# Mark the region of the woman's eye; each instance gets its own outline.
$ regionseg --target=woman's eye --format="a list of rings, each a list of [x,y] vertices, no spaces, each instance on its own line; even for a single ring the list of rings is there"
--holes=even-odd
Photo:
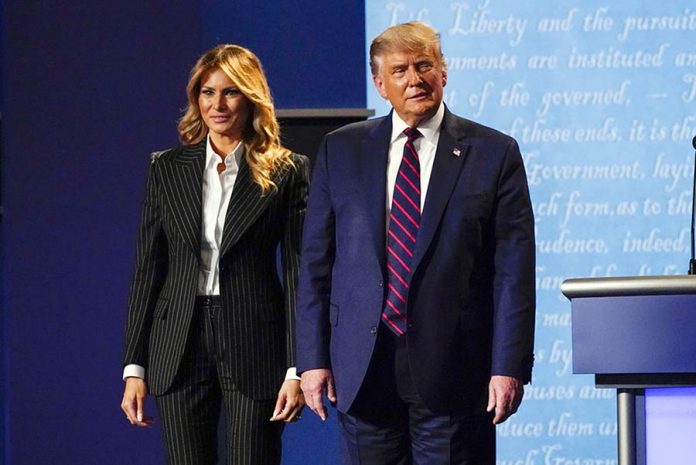
[[[227,89],[224,94],[227,96],[234,96],[239,94],[240,93],[238,89]]]

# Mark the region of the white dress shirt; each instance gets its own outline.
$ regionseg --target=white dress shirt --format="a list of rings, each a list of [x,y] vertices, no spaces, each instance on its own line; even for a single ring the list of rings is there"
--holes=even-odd
[[[440,130],[444,115],[444,103],[441,103],[435,115],[428,120],[421,123],[417,128],[422,136],[415,140],[413,144],[418,156],[420,164],[420,170],[421,212],[424,212],[426,196],[440,134]],[[392,111],[392,130],[387,165],[386,223],[387,231],[389,227],[389,219],[392,202],[394,186],[403,156],[403,152],[407,137],[403,132],[408,126],[399,116],[396,111]]]
[[[219,253],[226,214],[235,182],[239,171],[239,163],[245,152],[244,144],[239,143],[235,149],[224,158],[225,170],[218,174],[217,167],[221,160],[219,156],[215,153],[208,138],[206,150],[206,162],[203,175],[202,198],[202,225],[200,261],[198,284],[198,295],[219,295]]]
[[[243,143],[239,143],[235,149],[224,157],[225,170],[218,174],[217,167],[221,160],[214,150],[208,136],[206,147],[206,160],[203,174],[202,193],[202,218],[201,241],[198,282],[198,295],[220,295],[219,276],[219,254],[226,214],[232,193],[239,171],[240,162],[245,153],[245,147]],[[123,378],[132,377],[145,378],[145,368],[136,364],[129,364],[124,367]],[[298,379],[295,367],[290,367],[287,372],[286,379]]]

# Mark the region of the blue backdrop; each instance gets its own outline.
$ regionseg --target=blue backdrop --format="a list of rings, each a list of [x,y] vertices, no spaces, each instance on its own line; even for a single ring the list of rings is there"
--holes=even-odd
[[[616,431],[615,402],[612,390],[594,390],[592,377],[571,375],[570,305],[559,293],[560,282],[569,277],[651,274],[686,274],[689,255],[689,221],[694,154],[690,140],[696,133],[696,14],[691,1],[604,2],[600,1],[530,2],[487,0],[433,2],[418,0],[366,0],[366,31],[369,39],[394,23],[420,18],[440,30],[449,72],[445,101],[455,113],[501,130],[517,138],[523,151],[536,219],[537,247],[536,281],[538,304],[534,378],[518,415],[498,428],[498,465],[529,465],[579,463],[589,465],[616,464]],[[383,114],[389,109],[371,87],[367,104]]]
[[[148,151],[175,143],[174,123],[179,113],[188,67],[198,53],[200,31],[195,2],[179,2],[175,9],[167,2],[75,2],[31,1],[5,1],[4,112],[3,232],[5,337],[3,344],[9,358],[3,379],[7,401],[7,428],[3,452],[8,464],[65,463],[103,464],[159,462],[158,433],[127,429],[118,410],[122,386],[119,375],[123,314],[128,280],[132,270],[133,243]]]

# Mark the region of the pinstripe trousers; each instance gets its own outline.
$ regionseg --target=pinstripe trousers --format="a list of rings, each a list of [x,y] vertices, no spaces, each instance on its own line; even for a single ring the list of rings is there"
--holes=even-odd
[[[217,463],[217,430],[220,413],[224,409],[227,431],[227,464],[232,465],[276,465],[280,464],[282,423],[269,422],[275,403],[274,399],[255,400],[242,394],[220,366],[224,361],[225,354],[221,353],[218,323],[222,307],[217,299],[198,297],[186,351],[173,385],[165,394],[156,397],[169,465],[213,465]]]

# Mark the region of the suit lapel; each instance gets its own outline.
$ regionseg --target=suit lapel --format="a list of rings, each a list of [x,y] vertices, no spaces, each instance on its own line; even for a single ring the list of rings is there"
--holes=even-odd
[[[274,179],[278,189],[273,189],[262,195],[262,189],[254,180],[245,156],[240,159],[239,171],[234,186],[226,213],[220,252],[221,257],[231,248],[256,220],[280,190],[288,172],[288,168],[284,168]]]
[[[463,125],[446,109],[443,121],[427,193],[419,231],[411,265],[412,270],[415,270],[432,240],[439,224],[467,156],[469,146],[462,142],[466,134]]]
[[[179,229],[185,241],[197,256],[200,254],[201,215],[202,203],[202,180],[205,158],[205,140],[197,144],[183,147],[180,153],[165,167],[168,175],[163,177],[163,184],[168,198],[172,200],[169,203],[175,223]]]
[[[382,120],[368,135],[363,141],[360,163],[360,167],[363,186],[364,204],[368,222],[369,230],[372,236],[370,241],[376,252],[381,268],[385,267],[385,234],[386,226],[385,221],[386,207],[387,163],[392,127],[390,114]]]

